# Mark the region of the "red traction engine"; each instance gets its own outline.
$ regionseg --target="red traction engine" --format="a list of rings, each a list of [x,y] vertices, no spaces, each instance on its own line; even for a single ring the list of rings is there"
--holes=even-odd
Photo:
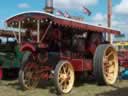
[[[58,92],[61,93],[66,93],[70,92],[73,87],[75,79],[75,77],[77,73],[80,75],[79,73],[86,72],[92,73],[94,75],[97,82],[99,84],[111,85],[115,83],[118,75],[118,62],[117,53],[113,46],[105,41],[104,35],[106,31],[106,33],[115,34],[119,34],[120,32],[115,30],[97,26],[87,24],[84,22],[79,21],[66,18],[59,17],[48,13],[42,12],[27,12],[19,14],[18,14],[6,20],[7,26],[13,28],[18,28],[19,32],[19,37],[18,35],[17,39],[19,43],[20,49],[24,54],[23,59],[21,63],[22,65],[20,69],[19,76],[19,81],[21,86],[25,89],[31,89],[37,86],[40,79],[44,79],[46,80],[50,79],[54,79],[55,86]],[[21,32],[25,32],[25,37],[21,39]]]

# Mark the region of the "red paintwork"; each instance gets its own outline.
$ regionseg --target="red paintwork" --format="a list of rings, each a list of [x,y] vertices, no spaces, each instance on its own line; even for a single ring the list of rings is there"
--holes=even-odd
[[[90,43],[86,49],[85,48],[86,52],[92,52],[90,53],[94,54],[97,46],[93,43]]]
[[[75,71],[81,71],[79,72],[84,71],[91,71],[92,69],[92,67],[93,63],[92,65],[92,60],[87,59],[89,60],[85,60],[83,58],[79,59],[73,59],[68,62],[72,62],[70,63],[72,64]]]
[[[91,59],[86,59],[82,58],[78,59],[74,59],[70,57],[66,57],[62,56],[61,57],[62,60],[66,60],[70,62],[72,65],[74,69],[74,71],[89,71],[93,70],[93,65],[92,67],[93,64],[91,63],[93,63]]]
[[[52,70],[53,70],[53,68],[49,66],[44,66],[40,67],[40,69],[38,71],[38,73],[41,73],[41,76],[40,77],[45,80],[47,80],[52,77],[50,75],[48,72]]]
[[[1,67],[0,68],[0,81],[2,79],[3,75],[3,71]]]
[[[91,59],[87,59],[85,60],[84,61],[84,67],[83,65],[84,69],[84,70],[88,71],[92,71],[93,69],[93,63]]]
[[[50,34],[49,34],[51,38],[49,39],[54,40],[60,40],[61,38],[61,34],[60,30],[59,30],[55,28],[54,28]]]
[[[40,72],[43,72],[48,71],[53,69],[53,67],[47,66],[43,66],[39,68],[41,69]]]
[[[49,79],[49,75],[48,72],[45,72],[41,74],[41,79],[48,80]]]
[[[42,43],[38,45],[40,46],[38,47],[43,48],[47,48],[49,46],[46,44]]]
[[[32,52],[35,52],[36,51],[35,47],[31,44],[30,43],[26,43],[22,45],[20,49],[21,53],[22,52],[27,50],[28,52],[28,50]]]
[[[77,24],[75,21],[75,23],[72,21],[67,21],[63,19],[54,18],[53,21],[60,25],[71,27],[80,29],[87,30],[94,31],[94,30],[98,32],[106,32],[114,34],[119,34],[120,32],[119,31],[115,31],[111,29],[104,28],[100,27],[87,24],[82,24],[77,22]]]
[[[118,59],[120,66],[122,66],[126,68],[128,68],[128,51],[127,50],[125,51],[119,51],[118,54]]]
[[[39,13],[36,14],[32,12],[30,12],[30,15],[29,15],[25,13],[20,14],[16,16],[14,16],[10,18],[6,21],[8,24],[11,24],[13,20],[14,21],[16,22],[25,20],[28,16],[29,17],[40,20],[42,19],[46,19],[48,17]]]
[[[72,62],[70,63],[72,64],[75,71],[83,71],[84,70],[83,66],[84,66],[83,60],[81,59],[73,59],[68,62]]]

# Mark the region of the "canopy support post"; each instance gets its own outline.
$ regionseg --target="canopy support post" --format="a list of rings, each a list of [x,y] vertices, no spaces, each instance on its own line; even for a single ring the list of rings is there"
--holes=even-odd
[[[41,39],[42,42],[44,39],[51,27],[53,22],[51,21],[50,21],[48,26],[43,35]]]
[[[21,22],[19,20],[19,41],[18,39],[20,45],[21,41]]]
[[[14,31],[12,26],[10,27],[16,40],[19,44],[19,41],[15,31]],[[7,26],[6,24],[6,28],[9,28]]]
[[[41,42],[40,41],[40,20],[37,20],[37,43]]]
[[[19,42],[19,40],[17,38],[16,31],[15,33],[13,29],[12,31],[17,42]]]

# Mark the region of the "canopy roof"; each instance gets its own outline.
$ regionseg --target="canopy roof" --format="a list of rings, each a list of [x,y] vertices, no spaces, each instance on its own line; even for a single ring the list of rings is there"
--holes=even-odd
[[[115,30],[108,28],[100,26],[98,26],[86,23],[86,22],[75,20],[68,18],[57,16],[56,16],[52,14],[40,11],[31,11],[27,12],[21,13],[11,17],[6,20],[6,23],[8,27],[13,27],[18,28],[19,26],[19,22],[23,25],[20,27],[24,28],[33,27],[37,27],[37,20],[39,20],[40,24],[43,24],[44,22],[49,20],[53,22],[53,24],[57,24],[58,26],[62,26],[69,27],[75,29],[77,29],[87,31],[105,32],[115,34],[120,34],[120,31]]]

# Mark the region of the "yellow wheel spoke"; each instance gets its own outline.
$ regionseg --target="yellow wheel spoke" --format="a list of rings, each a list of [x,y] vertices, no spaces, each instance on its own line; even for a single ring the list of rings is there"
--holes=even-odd
[[[62,72],[65,73],[66,73],[66,70],[64,66],[62,68]]]
[[[111,52],[107,54],[107,57],[112,56],[110,55],[114,54],[112,50]]]
[[[108,61],[108,57],[105,56],[103,59],[103,63],[106,63],[107,65]]]
[[[59,83],[62,85],[64,82],[64,80],[62,79],[60,79]]]
[[[64,88],[65,90],[68,86],[66,80],[64,83]]]
[[[108,80],[112,80],[113,79],[113,75],[115,74],[109,74],[108,79]]]

